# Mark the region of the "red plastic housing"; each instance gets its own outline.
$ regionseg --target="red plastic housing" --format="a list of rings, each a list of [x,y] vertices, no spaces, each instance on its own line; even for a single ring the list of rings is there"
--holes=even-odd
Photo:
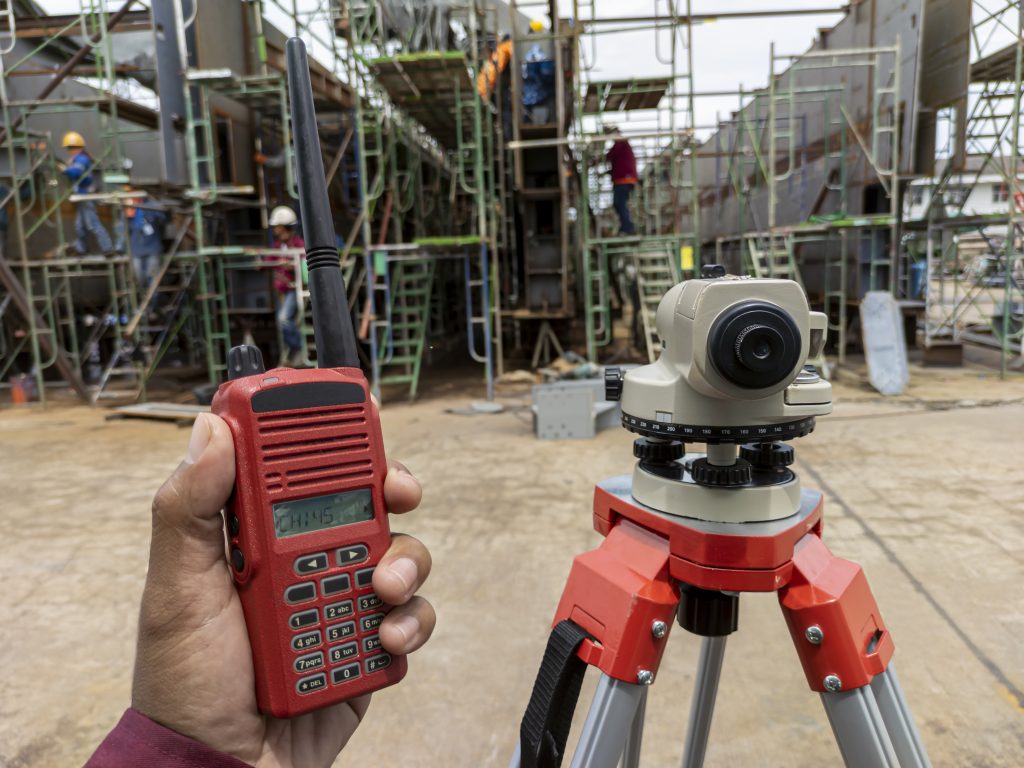
[[[407,667],[405,656],[391,657],[378,646],[377,626],[390,607],[379,603],[369,583],[360,586],[357,575],[365,581],[391,542],[382,488],[387,470],[377,407],[370,398],[366,378],[360,370],[351,368],[294,370],[282,368],[229,381],[219,388],[211,410],[226,421],[235,440],[236,486],[226,509],[234,577],[244,610],[252,651],[259,710],[277,717],[291,717],[386,687],[404,678]],[[374,512],[371,520],[277,538],[272,509],[275,504],[369,488]],[[305,598],[296,603],[286,603],[286,589],[309,584],[288,595]],[[296,570],[299,558],[306,558],[306,569]],[[309,621],[297,629],[290,625]]]

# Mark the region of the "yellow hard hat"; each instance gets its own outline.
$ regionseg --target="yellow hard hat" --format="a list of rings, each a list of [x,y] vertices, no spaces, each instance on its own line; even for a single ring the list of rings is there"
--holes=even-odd
[[[543,31],[545,28],[545,24],[538,19],[533,19],[530,23],[530,30],[535,33]]]
[[[62,143],[64,148],[84,148],[86,145],[84,138],[78,132],[70,131],[64,135]]]

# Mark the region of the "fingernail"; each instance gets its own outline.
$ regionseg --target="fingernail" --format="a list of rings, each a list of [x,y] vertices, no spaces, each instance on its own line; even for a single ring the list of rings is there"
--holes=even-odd
[[[388,567],[388,571],[396,577],[402,583],[403,589],[403,594],[407,594],[414,588],[418,570],[414,561],[408,558],[400,558],[392,562]]]
[[[210,441],[211,435],[211,431],[205,414],[200,414],[194,423],[184,461],[188,464],[194,464],[200,457]]]
[[[420,625],[417,619],[410,615],[406,614],[395,618],[390,624],[396,630],[403,636],[403,646],[407,646],[412,642],[419,630]]]

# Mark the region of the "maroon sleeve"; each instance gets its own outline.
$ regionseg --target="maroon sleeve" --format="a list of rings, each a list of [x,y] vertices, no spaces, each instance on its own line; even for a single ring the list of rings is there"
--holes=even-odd
[[[110,732],[84,766],[88,768],[251,768],[248,764],[205,745],[156,723],[133,709],[127,709],[114,729]]]

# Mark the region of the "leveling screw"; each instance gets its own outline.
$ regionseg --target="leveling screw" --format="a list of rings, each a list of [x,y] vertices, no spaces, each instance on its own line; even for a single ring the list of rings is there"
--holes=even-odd
[[[805,636],[808,641],[809,642],[814,645],[819,645],[823,642],[824,634],[820,626],[816,625],[812,625],[805,630]]]
[[[652,624],[651,630],[653,637],[659,639],[663,638],[667,634],[668,628],[667,624],[663,621],[659,620],[655,620]]]
[[[645,685],[651,685],[654,680],[654,676],[653,672],[646,670],[640,670],[637,674],[637,680],[638,684]]]
[[[840,678],[836,674],[831,674],[824,677],[823,684],[826,690],[830,692],[839,692],[842,688],[842,683]]]

